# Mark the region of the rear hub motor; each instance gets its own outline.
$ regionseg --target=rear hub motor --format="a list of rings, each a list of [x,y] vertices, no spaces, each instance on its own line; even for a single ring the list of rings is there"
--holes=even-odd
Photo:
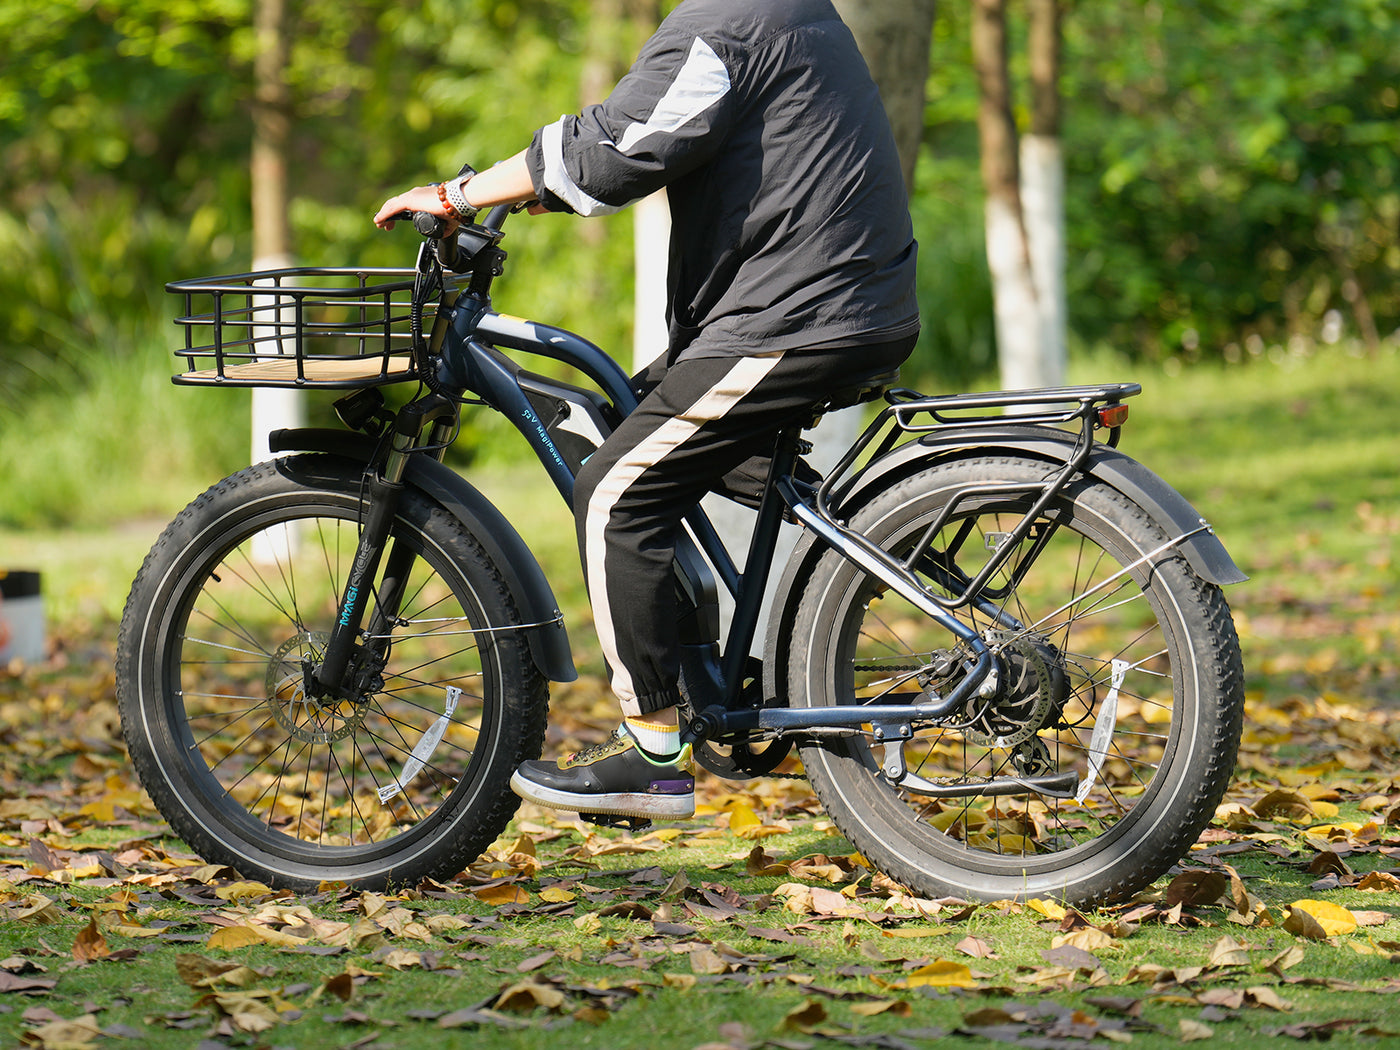
[[[983,698],[985,705],[978,709],[976,700],[971,706],[977,711],[973,722],[963,730],[966,740],[979,746],[1013,749],[1028,742],[1042,729],[1058,721],[1068,696],[1063,657],[1055,647],[1041,638],[1004,632],[993,632],[987,636],[987,642],[997,653],[996,681],[992,696]]]

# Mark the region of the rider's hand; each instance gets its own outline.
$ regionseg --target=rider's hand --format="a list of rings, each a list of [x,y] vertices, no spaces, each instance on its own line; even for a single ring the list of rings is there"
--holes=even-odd
[[[388,230],[393,228],[395,224],[391,217],[405,211],[430,213],[446,220],[449,225],[448,233],[459,224],[460,219],[450,214],[441,200],[435,187],[423,186],[414,188],[391,198],[383,204],[374,217],[375,224],[381,228]]]

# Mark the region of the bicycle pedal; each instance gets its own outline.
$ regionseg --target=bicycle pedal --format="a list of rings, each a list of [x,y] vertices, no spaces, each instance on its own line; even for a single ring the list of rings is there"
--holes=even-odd
[[[646,830],[652,826],[652,822],[649,818],[595,813],[579,813],[580,818],[587,822],[598,826],[610,828],[617,828],[635,832]]]

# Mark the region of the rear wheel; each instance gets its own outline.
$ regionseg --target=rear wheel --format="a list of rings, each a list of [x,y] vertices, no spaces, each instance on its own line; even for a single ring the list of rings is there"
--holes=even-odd
[[[820,738],[801,752],[814,788],[837,825],[883,872],[926,895],[990,899],[1050,896],[1084,904],[1124,898],[1154,879],[1184,854],[1210,820],[1232,774],[1243,710],[1241,660],[1233,624],[1221,590],[1196,576],[1167,535],[1142,509],[1099,481],[1082,479],[1068,487],[1037,519],[1032,531],[987,583],[985,602],[958,611],[996,654],[996,680],[940,722],[915,722],[902,755],[914,789],[891,782],[881,771],[886,753],[871,724],[847,736]],[[953,637],[907,602],[832,552],[818,562],[801,600],[791,652],[790,696],[800,705],[907,703],[950,693],[965,672],[967,656]],[[947,504],[970,486],[1031,484],[1046,477],[1047,465],[1022,459],[969,459],[925,471],[884,492],[853,517],[852,525],[904,559],[919,550],[913,567],[936,593],[953,594],[1002,546],[1033,501],[1028,495],[965,494],[936,536],[927,532]],[[1012,784],[1039,777],[1042,794]]]
[[[279,886],[306,889],[331,880],[373,888],[456,874],[503,831],[519,803],[507,783],[518,762],[540,754],[547,704],[547,687],[517,629],[522,619],[497,570],[479,544],[446,511],[411,490],[404,492],[388,545],[410,567],[399,591],[404,599],[381,635],[357,641],[360,687],[349,697],[322,696],[307,682],[331,635],[366,511],[359,471],[327,457],[298,457],[249,468],[217,485],[187,508],[157,542],[136,580],[123,619],[118,655],[118,691],[125,736],[142,783],[176,832],[204,857]],[[369,608],[389,589],[380,573]]]

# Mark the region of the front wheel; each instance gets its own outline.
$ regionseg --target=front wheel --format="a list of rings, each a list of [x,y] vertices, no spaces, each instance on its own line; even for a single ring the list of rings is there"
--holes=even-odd
[[[1238,640],[1221,589],[1198,578],[1164,531],[1139,507],[1102,482],[1079,478],[1047,507],[973,605],[958,612],[996,655],[996,678],[951,716],[911,724],[912,736],[902,747],[907,786],[891,781],[882,770],[890,743],[876,743],[873,724],[851,734],[818,738],[800,752],[815,790],[841,832],[883,872],[924,895],[987,899],[1051,897],[1081,904],[1121,900],[1152,881],[1183,855],[1208,824],[1232,774],[1242,724],[1243,676]],[[800,601],[789,673],[790,697],[799,706],[907,704],[951,692],[968,664],[959,643],[908,602],[830,551],[819,560]],[[1008,539],[1034,500],[1007,489],[1042,481],[1052,468],[1032,460],[988,458],[957,461],[919,473],[878,496],[852,518],[852,526],[903,558],[937,594],[955,594]],[[1041,794],[1013,787],[1017,779],[1058,786]],[[936,535],[928,529],[954,499],[958,502]]]
[[[378,635],[363,630],[356,646],[357,688],[335,698],[316,690],[312,673],[331,634],[367,510],[358,469],[328,457],[303,456],[254,466],[222,482],[197,499],[168,527],[141,568],[124,612],[117,653],[118,698],[127,745],[142,783],[175,832],[202,856],[279,887],[313,889],[324,880],[375,888],[455,875],[501,834],[519,803],[507,783],[518,762],[540,755],[548,690],[517,629],[522,619],[493,562],[448,512],[410,489],[402,494],[384,558],[398,576],[374,581],[370,610],[391,591],[400,596]]]

